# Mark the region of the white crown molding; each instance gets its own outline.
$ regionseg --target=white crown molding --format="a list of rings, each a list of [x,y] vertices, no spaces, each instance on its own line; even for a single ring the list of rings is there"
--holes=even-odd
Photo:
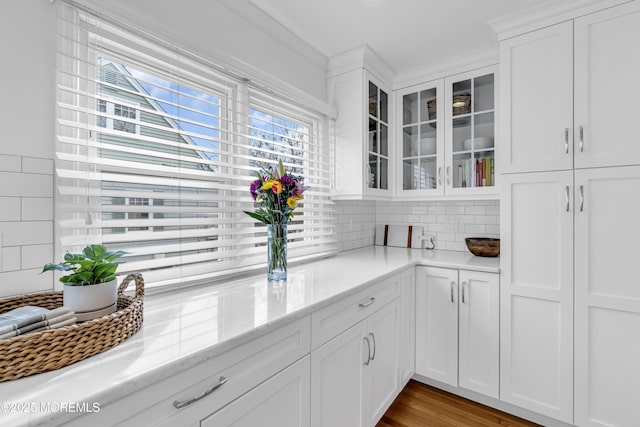
[[[395,71],[367,45],[364,45],[329,58],[327,66],[327,77],[330,78],[358,68],[364,68],[384,83],[390,86],[395,76]]]
[[[441,62],[435,65],[429,65],[413,68],[397,74],[394,79],[392,87],[394,91],[453,75],[496,64],[499,62],[499,54],[497,49],[489,51],[481,51],[461,56],[453,57],[445,62]]]
[[[576,18],[580,16],[618,5],[637,0],[547,0],[541,4],[513,14],[491,21],[488,23],[497,34],[500,41],[509,38],[541,28]]]

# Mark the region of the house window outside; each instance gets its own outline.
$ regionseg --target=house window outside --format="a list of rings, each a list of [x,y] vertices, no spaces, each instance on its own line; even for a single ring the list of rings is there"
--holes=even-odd
[[[103,128],[107,128],[119,131],[131,133],[139,133],[139,127],[135,122],[114,119],[98,113],[103,113],[114,116],[119,116],[134,121],[138,121],[138,110],[133,107],[120,104],[100,99],[97,102],[97,125]]]

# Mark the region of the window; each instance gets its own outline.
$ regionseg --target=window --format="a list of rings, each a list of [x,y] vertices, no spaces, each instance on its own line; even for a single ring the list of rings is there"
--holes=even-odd
[[[266,229],[242,212],[254,208],[248,189],[258,169],[273,166],[281,159],[289,170],[303,175],[309,188],[290,226],[290,260],[321,256],[335,251],[332,203],[329,198],[331,153],[329,145],[330,120],[324,115],[220,71],[219,67],[162,43],[61,2],[56,4],[58,20],[57,133],[56,155],[58,231],[56,252],[77,251],[87,244],[102,243],[110,249],[128,251],[118,272],[143,272],[148,287],[202,281],[264,266]]]
[[[134,107],[118,104],[101,99],[97,100],[97,113],[105,113],[105,114],[97,116],[97,125],[100,127],[107,128],[130,133],[139,133],[139,128],[136,123],[138,118],[137,109]],[[118,116],[130,120],[120,120],[109,117],[110,116]]]

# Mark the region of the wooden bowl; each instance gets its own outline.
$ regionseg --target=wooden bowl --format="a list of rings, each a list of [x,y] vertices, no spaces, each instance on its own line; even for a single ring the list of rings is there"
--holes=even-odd
[[[470,252],[477,256],[488,257],[497,257],[500,253],[500,239],[492,238],[468,237],[470,238],[465,238],[466,245]]]

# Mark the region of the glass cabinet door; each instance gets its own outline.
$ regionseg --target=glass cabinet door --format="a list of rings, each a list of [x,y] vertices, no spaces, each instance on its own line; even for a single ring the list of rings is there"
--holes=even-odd
[[[387,190],[389,185],[389,128],[388,111],[389,107],[388,98],[388,94],[369,80],[368,87],[368,164],[366,181],[369,188]]]
[[[447,168],[447,183],[453,188],[490,187],[495,186],[494,157],[494,134],[495,130],[494,103],[494,74],[488,74],[464,80],[453,82],[451,88],[451,123],[452,129],[450,142],[451,146],[451,164]]]
[[[402,136],[401,141],[402,147],[401,151],[402,161],[402,190],[412,190],[435,189],[437,185],[438,152],[437,135],[437,88],[431,88],[406,94],[402,98]]]

